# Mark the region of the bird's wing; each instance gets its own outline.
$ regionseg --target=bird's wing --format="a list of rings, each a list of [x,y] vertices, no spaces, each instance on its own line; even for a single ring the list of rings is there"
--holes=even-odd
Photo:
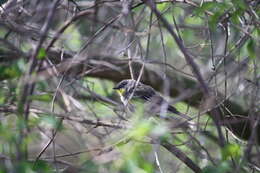
[[[145,85],[145,87],[144,88],[140,87],[136,88],[136,90],[134,96],[135,94],[137,98],[138,97],[146,101],[150,102],[150,106],[153,111],[154,109],[154,112],[158,112],[161,111],[161,106],[167,106],[164,108],[168,110],[167,111],[175,114],[180,116],[185,119],[190,120],[190,117],[180,112],[174,107],[169,104],[160,94],[155,91],[152,87]]]
[[[147,87],[144,89],[145,88],[136,89],[135,94],[136,96],[146,101],[150,101],[150,99],[156,95],[156,91],[152,88],[151,87]]]
[[[167,110],[170,112],[177,114],[181,113],[174,107],[170,105],[169,104]]]

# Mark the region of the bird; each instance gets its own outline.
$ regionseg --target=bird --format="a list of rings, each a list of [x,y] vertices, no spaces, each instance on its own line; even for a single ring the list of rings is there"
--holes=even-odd
[[[126,106],[127,106],[130,99],[133,98],[140,99],[144,101],[149,103],[150,108],[151,112],[156,113],[160,113],[162,109],[164,109],[171,113],[176,114],[190,121],[190,117],[180,112],[174,107],[169,104],[161,95],[161,94],[156,91],[155,89],[148,85],[146,85],[133,79],[125,79],[117,83],[113,89],[117,91],[120,96],[121,102]]]

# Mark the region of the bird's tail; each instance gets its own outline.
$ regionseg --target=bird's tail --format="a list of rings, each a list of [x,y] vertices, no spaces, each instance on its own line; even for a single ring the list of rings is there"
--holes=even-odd
[[[169,105],[167,109],[169,112],[176,114],[182,117],[182,118],[186,118],[185,119],[190,121],[191,119],[192,121],[192,118],[188,116],[187,115],[180,112],[174,107],[170,105]]]

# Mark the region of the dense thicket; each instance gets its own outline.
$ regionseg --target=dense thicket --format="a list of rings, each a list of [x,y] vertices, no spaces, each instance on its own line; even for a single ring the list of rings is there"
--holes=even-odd
[[[0,172],[89,172],[93,173],[114,172],[202,172],[206,173],[249,172],[259,172],[260,116],[260,91],[259,31],[260,0],[193,1],[185,0],[92,0],[10,0],[0,2],[0,142]],[[131,100],[133,111],[123,105],[113,88],[117,82],[131,77],[153,87],[181,112],[192,118],[190,121],[169,113],[170,120],[159,115],[151,115],[146,104],[138,100]]]

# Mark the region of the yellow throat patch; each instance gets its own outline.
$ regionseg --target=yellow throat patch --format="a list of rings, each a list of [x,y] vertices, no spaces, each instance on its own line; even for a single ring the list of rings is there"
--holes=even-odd
[[[127,91],[123,88],[119,89],[116,90],[119,95],[121,100],[125,106],[128,104],[128,100],[124,97],[124,93]]]
[[[125,90],[124,88],[120,88],[122,89],[118,89],[117,91],[120,96],[122,96],[124,94]]]

